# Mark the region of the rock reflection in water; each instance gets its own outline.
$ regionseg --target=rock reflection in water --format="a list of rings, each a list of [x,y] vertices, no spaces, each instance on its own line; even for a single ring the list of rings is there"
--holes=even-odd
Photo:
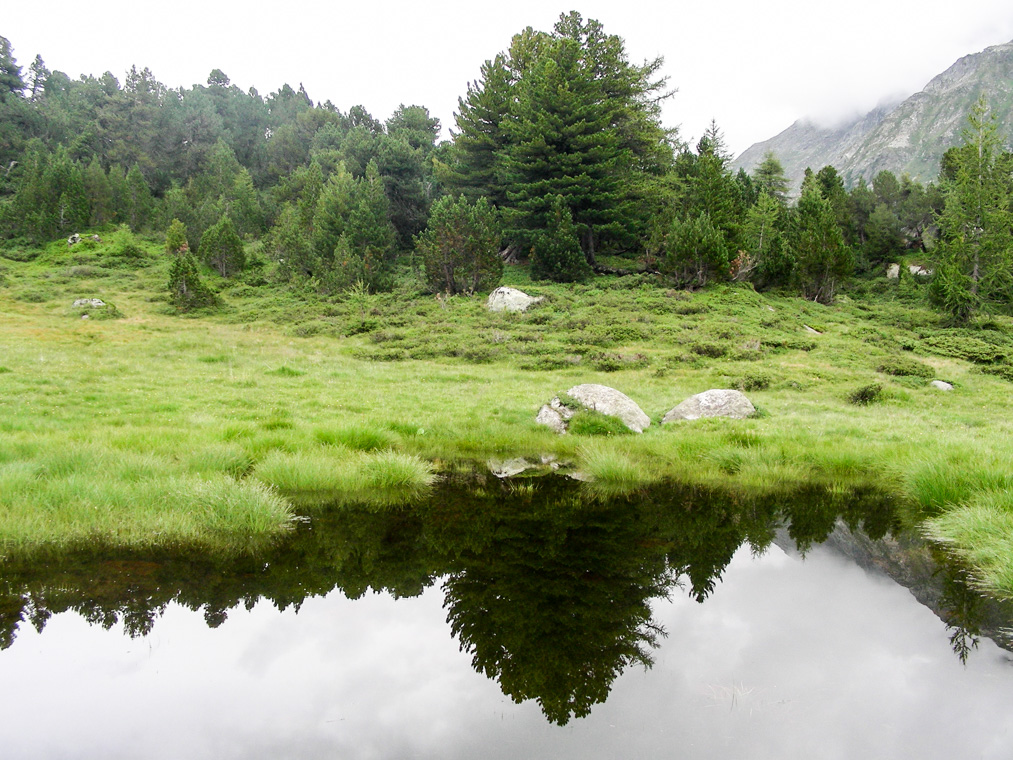
[[[447,476],[429,499],[420,504],[381,511],[346,506],[324,511],[266,554],[220,561],[183,552],[109,558],[85,552],[22,561],[8,559],[0,570],[0,646],[11,647],[19,627],[27,622],[41,631],[52,614],[70,610],[107,629],[120,621],[130,635],[145,635],[170,602],[202,611],[209,627],[221,625],[230,610],[266,599],[281,611],[337,589],[353,600],[374,589],[400,597],[415,596],[442,580],[448,619],[461,647],[471,654],[474,668],[499,682],[502,691],[516,701],[535,699],[548,719],[560,725],[606,699],[615,679],[630,665],[651,665],[651,652],[664,632],[651,617],[651,601],[683,590],[701,602],[711,594],[736,550],[747,542],[755,553],[767,549],[781,525],[801,551],[837,533],[876,539],[898,528],[891,505],[874,493],[843,496],[814,491],[785,498],[736,498],[675,484],[610,499],[556,476],[505,482],[487,476]],[[955,571],[943,570],[936,601],[949,618],[955,651],[965,659],[981,626],[983,608]]]

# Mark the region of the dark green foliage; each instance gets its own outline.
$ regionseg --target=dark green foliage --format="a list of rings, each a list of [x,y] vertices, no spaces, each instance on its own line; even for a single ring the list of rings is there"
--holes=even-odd
[[[772,381],[771,375],[761,371],[756,371],[748,373],[735,381],[733,384],[739,389],[744,392],[760,390],[765,390],[769,388]]]
[[[508,52],[483,65],[481,82],[471,85],[456,117],[459,133],[438,173],[451,189],[473,197],[486,196],[504,211],[506,241],[526,253],[549,223],[554,196],[561,195],[568,206],[582,252],[591,266],[601,245],[631,246],[642,231],[650,212],[649,203],[640,203],[651,191],[655,179],[672,163],[668,134],[658,125],[659,103],[666,95],[664,79],[655,79],[661,59],[636,66],[629,64],[621,38],[605,34],[602,25],[575,12],[561,16],[552,33],[535,32],[530,28],[515,36]]]
[[[839,287],[846,277],[850,275],[853,267],[853,255],[845,243],[833,206],[822,194],[817,183],[804,183],[802,195],[789,218],[785,240],[788,254],[791,260],[791,283],[804,298],[826,304],[831,303]]]
[[[974,315],[981,309],[982,299],[972,276],[964,273],[959,265],[954,262],[939,265],[929,286],[930,301],[945,314],[950,324],[959,325],[967,324]]]
[[[992,364],[1006,361],[1008,352],[1001,347],[986,342],[966,334],[943,334],[927,337],[922,342],[923,347],[929,352],[939,355],[963,359],[978,364]]]
[[[939,264],[931,292],[933,301],[954,323],[967,323],[978,310],[992,306],[1007,308],[1013,301],[1013,183],[1013,155],[1002,149],[994,116],[990,113],[983,95],[973,107],[963,134],[965,145],[948,154],[950,163],[943,187],[945,207],[938,219],[941,237],[938,253]]]
[[[507,66],[507,59],[502,53],[482,64],[480,81],[469,84],[466,96],[460,99],[458,111],[455,115],[457,129],[448,163],[438,168],[445,184],[474,200],[484,196],[496,207],[504,207],[506,203],[505,185],[502,174],[502,153],[507,143],[507,137],[501,125],[509,112],[511,98],[512,78]]]
[[[903,356],[894,356],[885,360],[877,366],[877,371],[896,376],[907,376],[920,377],[928,379],[935,377],[935,370],[931,367],[915,359]]]
[[[581,250],[569,208],[560,194],[551,200],[551,208],[544,231],[535,236],[531,252],[531,274],[534,279],[548,279],[560,282],[583,281],[591,275],[591,269]]]
[[[849,395],[848,399],[852,404],[859,405],[868,405],[880,401],[882,397],[883,389],[881,383],[872,383],[860,387],[855,390]]]
[[[20,96],[25,86],[20,67],[13,55],[13,51],[10,41],[4,37],[0,37],[0,102]]]
[[[904,246],[904,239],[901,222],[896,213],[885,203],[880,203],[874,209],[867,222],[865,229],[865,244],[863,249],[868,264],[874,267],[885,262],[896,261],[903,252]]]
[[[727,355],[727,347],[718,344],[708,343],[695,343],[690,346],[690,350],[694,353],[698,355],[710,358],[719,358]]]
[[[191,253],[187,252],[174,259],[170,268],[168,287],[169,293],[169,302],[179,310],[185,312],[196,309],[212,307],[217,304],[217,298],[200,279],[196,260]]]
[[[246,257],[243,244],[235,230],[230,217],[225,216],[216,224],[207,230],[201,238],[199,251],[202,261],[208,266],[214,269],[223,277],[231,277],[243,270],[246,265]]]
[[[712,281],[727,278],[730,263],[729,250],[721,233],[712,223],[710,216],[705,210],[695,217],[675,221],[663,236],[661,242],[662,256],[658,262],[659,270],[676,285],[683,287],[701,287]]]
[[[422,258],[428,285],[433,292],[466,293],[492,290],[502,278],[503,262],[499,253],[501,233],[498,212],[483,198],[473,205],[462,195],[456,201],[448,195],[434,204],[427,229],[417,238],[416,247]]]

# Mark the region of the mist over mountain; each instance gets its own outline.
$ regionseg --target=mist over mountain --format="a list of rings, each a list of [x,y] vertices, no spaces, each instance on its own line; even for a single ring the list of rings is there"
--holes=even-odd
[[[735,167],[751,172],[769,150],[778,157],[796,190],[808,166],[815,170],[827,165],[834,165],[849,186],[863,177],[868,181],[880,171],[888,170],[898,175],[907,174],[923,183],[936,180],[942,155],[948,148],[961,142],[961,133],[972,104],[984,92],[998,121],[1000,134],[1008,146],[1013,140],[1013,41],[963,57],[928,83],[924,89],[897,103],[881,105],[867,114],[835,126],[823,126],[807,119],[799,120],[771,139],[755,144],[742,153],[734,162]]]

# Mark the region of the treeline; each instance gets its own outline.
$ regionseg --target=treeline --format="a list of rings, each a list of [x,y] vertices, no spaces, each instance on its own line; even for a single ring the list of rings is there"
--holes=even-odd
[[[797,198],[791,200],[782,166],[771,154],[750,174],[733,171],[716,124],[691,148],[660,123],[660,104],[671,95],[660,59],[631,64],[622,39],[574,12],[562,15],[550,33],[527,29],[514,36],[508,49],[487,61],[459,101],[452,141],[439,142],[440,124],[423,106],[402,106],[383,123],[357,105],[346,113],[287,85],[266,97],[235,87],[219,69],[202,85],[169,90],[147,70],[131,70],[122,86],[112,74],[75,79],[48,70],[40,56],[23,73],[7,40],[0,38],[0,228],[6,238],[36,244],[86,228],[124,224],[136,230],[164,231],[178,219],[186,236],[169,251],[196,258],[186,266],[196,274],[199,261],[227,277],[242,269],[218,266],[206,234],[226,220],[240,240],[258,240],[277,278],[336,292],[358,285],[377,291],[391,287],[399,264],[415,261],[433,291],[465,292],[495,286],[505,260],[528,260],[533,277],[562,281],[582,281],[627,259],[631,268],[658,272],[676,286],[693,288],[724,280],[749,280],[760,288],[781,287],[828,304],[848,277],[931,249],[941,268],[933,297],[955,319],[965,321],[983,307],[1013,303],[1013,290],[998,273],[1009,230],[982,210],[962,227],[953,223],[959,187],[972,187],[966,173],[1006,171],[992,186],[993,200],[1009,211],[1009,163],[988,127],[987,108],[982,102],[977,138],[972,125],[964,141],[989,144],[984,165],[973,149],[954,148],[945,156],[938,186],[884,172],[849,189],[831,166],[807,174]],[[984,238],[976,229],[1001,230]]]

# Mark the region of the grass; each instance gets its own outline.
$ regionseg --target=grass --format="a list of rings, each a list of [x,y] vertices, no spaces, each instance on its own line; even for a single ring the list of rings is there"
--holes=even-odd
[[[436,477],[433,466],[415,455],[391,450],[371,452],[356,452],[342,446],[327,446],[316,450],[291,453],[275,451],[267,455],[254,471],[255,478],[289,496],[302,505],[315,505],[353,502],[386,505],[406,502],[427,492]]]
[[[629,489],[665,478],[742,493],[786,493],[807,484],[886,490],[904,505],[910,522],[969,559],[973,572],[997,594],[1013,596],[1013,587],[991,571],[1013,535],[1013,526],[995,517],[1013,509],[1002,496],[1013,472],[1013,421],[1003,414],[1013,374],[1013,321],[996,316],[985,330],[945,330],[915,292],[878,281],[860,282],[831,307],[731,284],[691,294],[671,290],[647,276],[601,278],[586,286],[531,283],[524,268],[508,267],[504,283],[546,298],[524,314],[489,314],[482,298],[427,296],[407,271],[394,293],[331,299],[308,288],[223,280],[206,271],[203,276],[222,298],[222,309],[194,317],[177,315],[165,302],[166,265],[156,242],[140,240],[129,262],[98,245],[76,252],[61,241],[36,252],[3,258],[5,306],[0,319],[0,554],[33,551],[85,540],[140,546],[186,542],[238,551],[284,533],[296,506],[322,510],[356,497],[391,506],[425,490],[437,471],[456,462],[551,455],[594,477],[599,486]],[[588,381],[613,386],[638,402],[654,423],[641,435],[625,434],[592,417],[587,430],[560,437],[534,424],[535,411],[561,389]],[[763,414],[747,420],[711,419],[661,426],[660,417],[684,399],[707,388],[744,388]],[[116,305],[118,318],[82,320],[70,304],[91,296]],[[942,394],[926,384],[931,375],[954,383],[958,390]],[[851,403],[849,395],[878,386],[875,403]],[[964,523],[991,526],[973,534],[959,530]]]

